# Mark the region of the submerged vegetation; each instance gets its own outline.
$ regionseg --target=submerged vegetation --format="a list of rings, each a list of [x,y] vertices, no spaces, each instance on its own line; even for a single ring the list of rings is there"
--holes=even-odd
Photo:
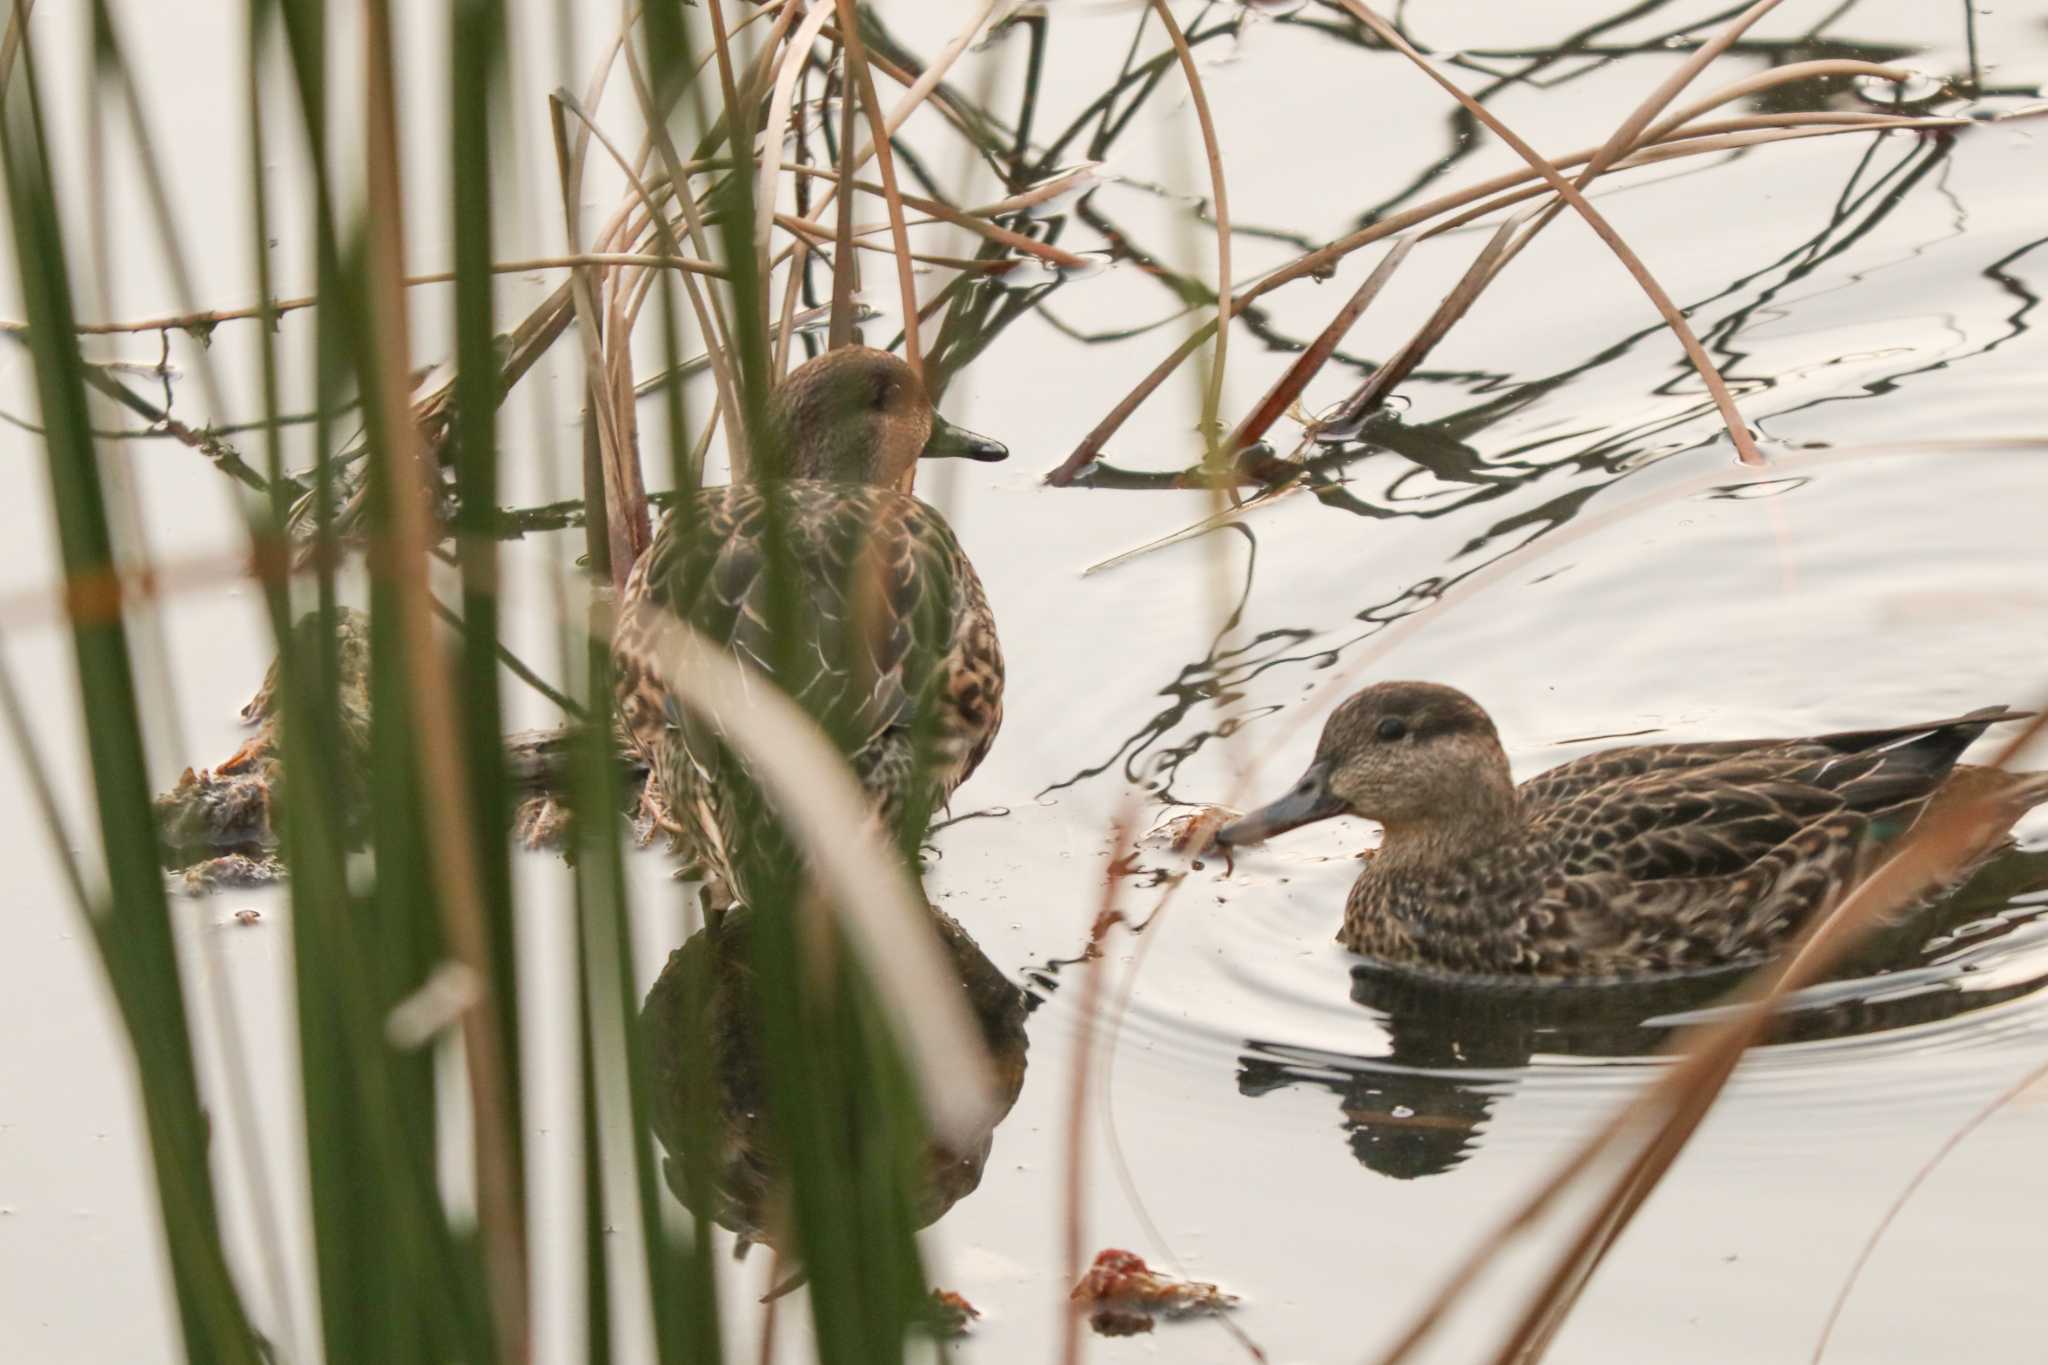
[[[253,306],[207,307],[154,150],[163,136],[120,5],[94,0],[81,22],[94,148],[116,128],[136,152],[159,258],[187,310],[125,323],[90,318],[108,243],[68,227],[105,218],[104,164],[77,173],[52,151],[59,50],[43,9],[15,5],[0,54],[11,253],[59,554],[60,612],[10,601],[0,627],[62,620],[74,656],[97,839],[67,828],[60,767],[3,668],[0,703],[131,1048],[183,1351],[193,1361],[530,1360],[542,1265],[580,1274],[582,1358],[767,1359],[782,1298],[741,1304],[716,1225],[773,1249],[778,1291],[801,1285],[810,1352],[826,1363],[903,1360],[936,1316],[917,1231],[974,1188],[1024,1080],[1027,995],[921,889],[933,816],[990,744],[1002,659],[937,662],[981,588],[938,513],[902,498],[916,472],[892,466],[867,501],[701,492],[801,477],[787,378],[809,359],[870,345],[937,402],[1007,328],[1055,309],[1104,269],[1140,273],[1167,300],[1157,366],[1065,453],[1011,443],[1053,489],[1208,491],[1206,514],[1108,564],[1197,538],[1301,493],[1365,519],[1393,515],[1345,478],[1369,454],[1391,450],[1456,486],[1429,517],[1535,482],[1548,466],[1526,449],[1479,464],[1467,439],[1577,373],[1471,386],[1466,407],[1409,426],[1397,390],[1432,381],[1435,349],[1558,218],[1582,222],[1619,262],[1597,289],[1636,292],[1661,321],[1627,342],[1670,346],[1699,388],[1627,436],[1639,446],[1711,411],[1740,462],[1769,464],[1721,355],[1591,199],[1635,171],[1826,137],[1917,139],[1899,166],[1854,187],[1785,272],[1808,269],[1871,227],[1975,125],[1976,71],[1929,95],[1892,50],[1752,37],[1771,0],[1628,41],[1681,59],[1591,147],[1538,149],[1490,107],[1502,63],[1554,75],[1554,100],[1609,57],[1613,19],[1537,51],[1441,54],[1361,0],[1302,5],[1130,3],[1130,47],[1113,82],[1057,129],[1047,79],[1058,7],[971,4],[936,51],[912,50],[884,7],[840,0],[649,2],[605,43],[587,88],[547,96],[548,189],[566,254],[503,260],[509,181],[536,174],[505,135],[521,10],[497,0],[433,7],[434,44],[391,1],[248,0],[245,111],[248,228]],[[1494,1358],[1534,1361],[1789,994],[1829,972],[1893,911],[1973,865],[2000,811],[1962,799],[1934,812],[1715,1016],[1654,1038],[1677,1055],[1474,1248],[1381,1359],[1407,1360],[1503,1248],[1565,1203],[1568,1233]],[[1311,26],[1364,61],[1405,59],[1441,89],[1460,136],[1429,179],[1385,192],[1333,241],[1232,216],[1231,171],[1204,66],[1261,24]],[[166,867],[206,885],[287,869],[298,1089],[310,1247],[291,1247],[259,1174],[227,1197],[218,1130],[253,1125],[246,1074],[203,1085]],[[168,743],[161,611],[177,595],[247,581],[259,591],[278,649],[243,750],[157,793],[149,755]],[[1079,1209],[1089,1097],[1116,1037],[1106,942],[1153,922],[1187,880],[1145,885],[1120,823],[1078,960],[1087,1006],[1070,1107],[1063,1282],[1087,1268]],[[1246,716],[1169,745],[1173,729],[1285,653],[1327,649],[1287,630],[1247,640],[1220,572],[1211,644],[1115,752],[1070,781],[1117,769],[1173,803],[1178,766]],[[1153,241],[1096,194],[1141,111],[1184,98],[1203,179],[1191,252]],[[154,556],[117,420],[193,450],[234,487],[244,540],[187,556]],[[530,1005],[552,973],[522,954],[536,899],[518,845],[560,849],[573,867],[573,1012],[543,1048]],[[581,1153],[566,1226],[537,1210],[528,1095],[539,1051],[572,1053]],[[686,932],[662,971],[635,959],[634,845],[677,831],[718,895],[675,881],[658,911]],[[1380,360],[1351,355],[1346,340],[1402,271],[1429,253],[1461,253],[1462,275]],[[1353,1139],[1361,1162],[1411,1175],[1454,1165],[1492,1098],[1420,1075],[1459,1111],[1434,1134]],[[1112,458],[1115,435],[1178,374],[1191,379],[1189,448],[1148,463]],[[1520,548],[1361,612],[1371,635],[1486,584]],[[510,541],[581,534],[541,592],[515,603]],[[402,164],[419,123],[445,132],[446,198],[426,213]],[[1348,269],[1361,278],[1307,335],[1288,333],[1271,307]],[[161,336],[167,362],[145,376],[90,358],[86,337]],[[1158,1302],[1220,1320],[1230,1294],[1165,1278],[1131,1256]],[[551,615],[556,659],[519,658],[505,620],[512,605]],[[628,586],[650,558],[703,591],[687,602]],[[571,449],[542,421],[558,374],[581,408]],[[871,563],[893,516],[917,553],[890,578]],[[540,274],[559,287],[516,317],[499,277]],[[255,1208],[258,1254],[231,1251],[221,1204]],[[174,416],[173,337],[209,418]],[[981,726],[947,733],[934,698],[970,688]],[[1521,164],[1460,184],[1463,160],[1495,139]],[[421,109],[403,72],[439,52],[438,109]],[[422,270],[417,221],[445,224],[446,274]],[[1573,458],[1620,474],[1633,449],[1592,436]],[[215,340],[235,328],[254,380],[219,373]],[[1271,374],[1257,403],[1228,410],[1229,372]],[[1311,416],[1303,395],[1343,372],[1349,393]],[[1289,1078],[1263,1058],[1237,1080],[1248,1096]],[[1070,1359],[1090,1298],[1061,1296]],[[554,728],[515,732],[529,685]],[[1547,551],[1601,522],[1553,515]],[[1491,1042],[1525,1061],[1544,1029]],[[287,204],[272,159],[304,167]],[[1353,1077],[1315,1073],[1359,1110]],[[1244,240],[1285,249],[1245,270]],[[286,1267],[312,1265],[310,1302]]]

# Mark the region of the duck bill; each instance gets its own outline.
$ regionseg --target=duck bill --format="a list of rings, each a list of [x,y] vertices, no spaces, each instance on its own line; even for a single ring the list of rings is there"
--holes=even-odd
[[[1344,813],[1346,804],[1330,790],[1333,764],[1321,760],[1310,767],[1299,782],[1284,796],[1223,827],[1216,836],[1218,843],[1237,846],[1255,844],[1292,829]]]
[[[1004,444],[957,426],[934,412],[932,432],[920,455],[924,458],[958,457],[988,462],[1005,460],[1010,452]]]

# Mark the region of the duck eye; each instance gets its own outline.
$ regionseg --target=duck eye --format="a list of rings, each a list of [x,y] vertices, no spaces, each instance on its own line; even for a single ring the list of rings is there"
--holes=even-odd
[[[1403,738],[1408,732],[1407,723],[1399,717],[1389,716],[1381,719],[1375,731],[1380,739],[1386,741],[1394,741]]]

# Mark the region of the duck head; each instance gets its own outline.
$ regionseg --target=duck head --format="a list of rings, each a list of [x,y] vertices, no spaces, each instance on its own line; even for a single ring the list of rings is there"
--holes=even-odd
[[[1003,460],[1009,452],[1002,444],[956,427],[938,415],[921,381],[901,359],[887,352],[864,347],[841,347],[811,360],[791,373],[777,390],[772,414],[775,448],[783,457],[786,478],[870,484],[909,490],[919,457],[958,456],[986,461]]]
[[[1493,724],[1486,711],[1465,694],[1438,684],[1402,681],[1377,684],[1348,697],[1328,718],[1309,769],[1287,794],[1218,831],[1219,844],[1249,845],[1305,824],[1348,813],[1376,821],[1385,828],[1389,844],[1412,833],[1448,836],[1481,835],[1515,819],[1516,799],[1508,765]]]

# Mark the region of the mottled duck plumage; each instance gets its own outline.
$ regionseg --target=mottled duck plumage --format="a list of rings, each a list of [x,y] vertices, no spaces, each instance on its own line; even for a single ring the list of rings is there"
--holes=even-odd
[[[911,804],[920,818],[946,799],[982,760],[1001,722],[1004,667],[995,625],[980,579],[941,513],[909,492],[918,458],[943,454],[1001,460],[1005,448],[940,420],[921,382],[901,360],[881,351],[846,346],[792,371],[775,395],[766,439],[753,450],[758,481],[701,490],[670,511],[627,580],[613,649],[621,723],[647,762],[667,828],[731,900],[747,898],[737,852],[742,822],[734,756],[685,710],[663,682],[642,607],[669,612],[750,664],[771,671],[780,657],[785,685],[838,738],[888,828],[895,829]],[[776,644],[770,545],[780,534],[791,609]]]

